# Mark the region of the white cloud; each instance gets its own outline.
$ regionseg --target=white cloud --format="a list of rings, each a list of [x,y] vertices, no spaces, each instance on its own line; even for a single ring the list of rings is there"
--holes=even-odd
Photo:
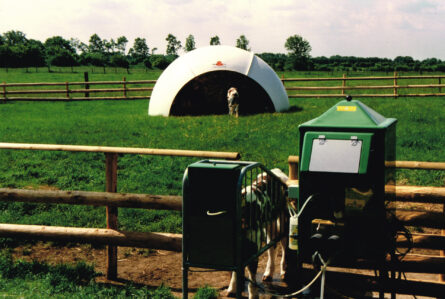
[[[286,38],[294,34],[300,34],[312,44],[312,56],[346,55],[392,57],[399,55],[408,55],[418,59],[432,57],[445,58],[445,1],[439,0],[359,0],[314,0],[310,1],[292,0],[273,1],[267,0],[247,0],[243,1],[231,0],[134,0],[130,1],[116,0],[82,0],[74,1],[40,0],[0,0],[0,34],[9,30],[21,30],[30,38],[42,40],[55,35],[60,35],[66,38],[76,37],[85,42],[95,33],[106,39],[115,38],[124,35],[129,39],[129,47],[137,36],[146,38],[149,47],[157,47],[161,53],[165,51],[165,38],[170,32],[183,42],[189,34],[194,34],[197,47],[208,45],[211,36],[218,35],[223,44],[234,45],[237,38],[242,34],[246,35],[254,52],[285,52],[284,45]]]

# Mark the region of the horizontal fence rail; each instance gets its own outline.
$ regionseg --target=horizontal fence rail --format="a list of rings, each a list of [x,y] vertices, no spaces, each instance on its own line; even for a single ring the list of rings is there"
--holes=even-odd
[[[181,197],[175,196],[146,195],[142,194],[117,194],[117,172],[118,154],[156,155],[165,156],[174,156],[236,160],[240,158],[240,154],[235,152],[221,152],[159,149],[92,146],[41,144],[7,143],[0,143],[0,150],[24,150],[59,151],[101,153],[105,154],[105,164],[106,192],[60,191],[44,191],[9,189],[0,188],[0,200],[26,202],[106,206],[107,229],[63,228],[58,228],[42,226],[28,226],[9,224],[0,224],[0,237],[10,237],[35,238],[45,240],[69,240],[81,242],[107,244],[107,279],[113,280],[117,278],[117,245],[124,246],[134,246],[152,241],[155,248],[176,251],[180,250],[181,238],[177,236],[170,238],[168,234],[124,232],[118,230],[118,207],[176,210],[180,210],[182,206]],[[147,247],[149,243],[141,247]]]
[[[396,71],[393,76],[359,77],[349,77],[345,74],[341,77],[311,78],[280,78],[290,98],[320,98],[341,97],[348,93],[355,97],[424,97],[445,96],[445,75],[423,76],[400,76]],[[49,82],[45,83],[0,83],[0,102],[28,100],[33,101],[65,101],[88,100],[127,100],[150,99],[156,80],[139,80],[127,81],[125,77],[120,81]],[[111,88],[89,88],[97,85],[111,85]],[[381,81],[374,85],[365,85],[369,81]],[[417,90],[413,93],[400,92],[407,90]],[[378,93],[385,90],[391,90],[391,93]],[[314,82],[314,86],[306,86],[309,82]],[[331,85],[338,81],[340,85]],[[327,93],[319,93],[323,90]]]
[[[171,251],[181,252],[182,248],[182,235],[178,234],[164,233],[136,232],[128,232],[110,229],[86,228],[46,226],[32,225],[0,224],[0,237],[15,238],[20,238],[34,240],[83,243],[105,245],[159,249]]]
[[[122,154],[158,155],[167,156],[197,157],[201,158],[218,159],[223,159],[236,160],[240,159],[240,154],[236,152],[199,151],[191,150],[163,149],[138,148],[118,147],[96,146],[72,145],[37,144],[16,143],[0,143],[0,149],[30,150],[58,151],[81,152],[94,152],[99,153]]]
[[[182,196],[166,195],[132,194],[123,193],[101,192],[77,191],[62,191],[32,190],[22,189],[0,188],[0,201],[9,202],[45,203],[52,204],[90,205],[91,206],[108,206],[124,208],[156,209],[161,210],[175,210],[180,211],[182,208]]]

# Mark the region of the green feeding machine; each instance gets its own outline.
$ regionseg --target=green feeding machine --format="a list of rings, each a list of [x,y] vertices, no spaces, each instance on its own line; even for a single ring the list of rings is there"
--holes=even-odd
[[[298,261],[309,262],[318,253],[325,258],[354,260],[362,258],[377,260],[384,259],[393,249],[394,235],[386,218],[386,201],[391,199],[385,196],[385,185],[395,184],[394,168],[385,168],[385,161],[395,161],[396,119],[384,117],[361,102],[347,97],[320,116],[299,126],[300,141],[299,192],[298,205],[300,210],[298,221]]]
[[[283,224],[287,223],[282,212],[286,210],[286,185],[272,172],[259,163],[253,162],[204,160],[189,165],[184,175],[183,184],[183,297],[187,299],[188,291],[188,273],[191,267],[219,270],[235,271],[237,275],[237,298],[241,298],[241,292],[243,288],[244,267],[253,262],[265,251],[286,235],[285,225],[278,227],[272,224],[280,217]]]

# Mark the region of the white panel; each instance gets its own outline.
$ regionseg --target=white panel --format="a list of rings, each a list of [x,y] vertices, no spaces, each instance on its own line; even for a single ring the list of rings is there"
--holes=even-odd
[[[359,171],[360,157],[362,145],[362,141],[358,140],[354,141],[350,140],[320,139],[315,139],[313,140],[311,157],[309,167],[309,171],[320,172],[356,173]]]
[[[283,84],[272,68],[259,57],[255,56],[252,62],[249,72],[248,76],[254,80],[262,86],[265,90],[271,99],[275,109],[278,112],[285,111],[289,109],[289,102],[287,94]]]

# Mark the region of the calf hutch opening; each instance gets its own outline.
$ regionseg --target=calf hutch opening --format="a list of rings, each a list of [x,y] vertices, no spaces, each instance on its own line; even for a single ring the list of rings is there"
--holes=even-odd
[[[190,81],[179,91],[174,100],[170,110],[170,115],[176,116],[187,115],[227,114],[229,111],[227,101],[227,90],[232,87],[236,87],[241,98],[239,106],[240,114],[248,114],[268,112],[274,112],[275,108],[267,92],[256,82],[252,79],[242,74],[230,71],[214,71],[198,76]]]
[[[148,114],[167,116],[221,114],[228,113],[227,94],[228,89],[232,87],[237,88],[239,95],[239,114],[248,114],[268,112],[280,112],[289,109],[289,103],[286,91],[280,79],[270,66],[261,59],[250,52],[233,47],[225,46],[209,46],[192,51],[178,58],[162,73],[154,87],[149,104]]]

